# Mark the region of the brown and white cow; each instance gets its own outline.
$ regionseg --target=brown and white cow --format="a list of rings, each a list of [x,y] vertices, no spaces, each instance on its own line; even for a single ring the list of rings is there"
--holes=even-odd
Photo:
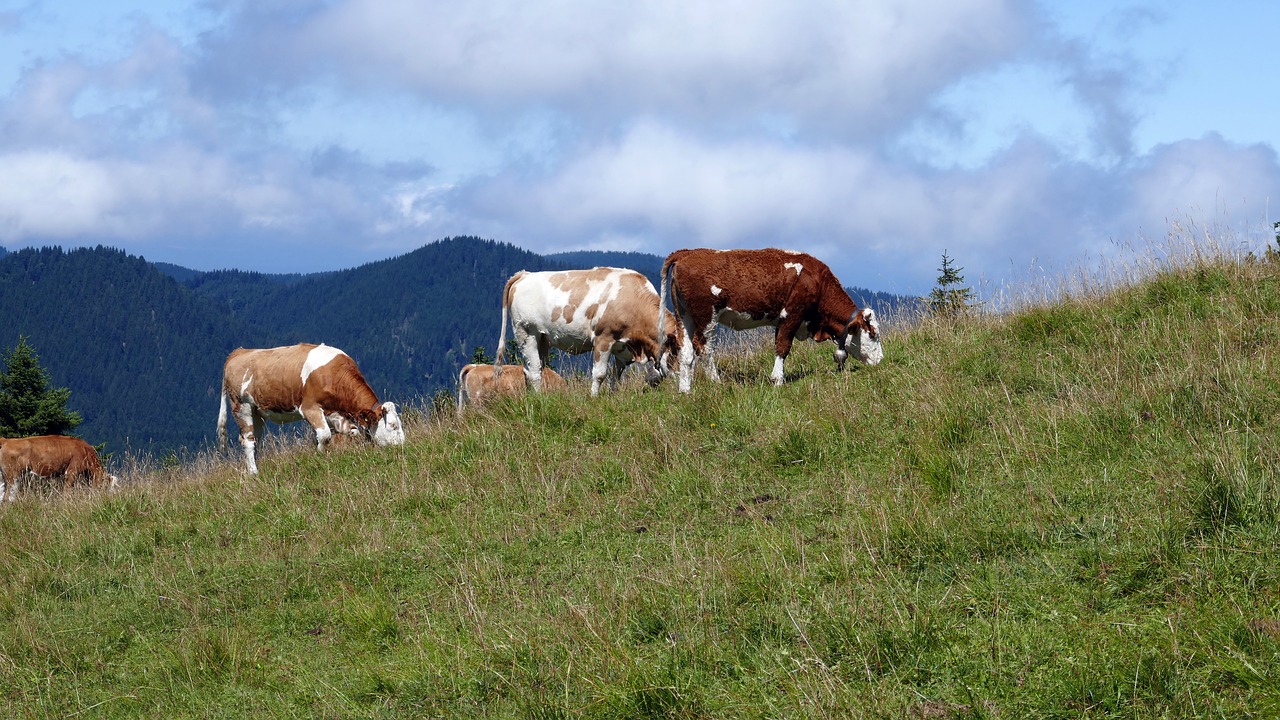
[[[514,338],[525,359],[525,377],[534,391],[542,391],[542,374],[551,346],[572,354],[593,351],[591,396],[597,395],[611,356],[615,359],[610,381],[612,389],[628,365],[634,361],[646,369],[646,381],[655,386],[667,373],[667,362],[678,349],[678,325],[671,313],[664,310],[670,332],[660,333],[658,293],[643,275],[633,270],[598,266],[589,270],[532,272],[522,271],[511,277],[504,288],[501,327],[494,370],[500,371],[504,354],[507,323],[510,316]]]
[[[394,402],[380,402],[350,357],[340,350],[328,345],[303,344],[266,349],[237,349],[230,354],[225,364],[218,425],[218,437],[222,447],[227,445],[226,421],[228,396],[232,412],[239,427],[249,473],[256,474],[255,443],[263,434],[265,418],[281,424],[305,419],[313,429],[318,449],[322,449],[335,434],[360,435],[380,446],[403,445],[405,434]]]
[[[807,254],[775,249],[743,250],[681,249],[667,256],[662,269],[660,301],[665,305],[669,285],[673,307],[684,325],[680,358],[679,391],[689,393],[696,357],[706,354],[708,376],[719,381],[709,338],[719,323],[737,331],[770,325],[775,327],[775,361],[770,380],[777,386],[784,381],[784,362],[795,339],[834,340],[836,367],[843,369],[851,334],[854,351],[865,364],[876,365],[883,357],[878,322],[871,308],[860,310],[826,264]]]
[[[490,364],[467,364],[460,370],[458,386],[457,413],[462,416],[464,407],[469,404],[481,405],[497,396],[515,396],[525,392],[527,381],[523,373],[514,371],[497,373],[494,366]],[[567,386],[563,378],[552,369],[544,367],[542,371],[542,385],[544,390],[558,390]]]
[[[63,435],[47,435],[33,437],[0,439],[0,501],[16,499],[19,482],[24,476],[33,475],[45,478],[63,478],[63,490],[80,480],[87,480],[91,487],[99,487],[105,484],[111,489],[117,488],[119,478],[106,472],[94,448],[84,440]]]

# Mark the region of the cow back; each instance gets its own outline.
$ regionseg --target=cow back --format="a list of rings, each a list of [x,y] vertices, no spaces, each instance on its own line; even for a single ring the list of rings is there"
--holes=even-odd
[[[82,439],[67,436],[50,435],[7,439],[0,447],[0,466],[6,478],[14,478],[25,472],[32,472],[45,478],[64,476],[71,478],[86,476],[96,480],[104,476],[105,472],[94,448]]]

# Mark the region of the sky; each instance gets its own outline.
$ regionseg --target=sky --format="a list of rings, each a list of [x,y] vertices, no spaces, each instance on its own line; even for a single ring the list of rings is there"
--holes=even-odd
[[[231,268],[269,272],[310,272],[359,266],[460,234],[490,238],[542,253],[589,249],[667,253],[683,247],[779,247],[808,251],[828,263],[845,284],[898,293],[927,294],[946,251],[971,282],[1000,283],[1032,271],[1069,271],[1178,233],[1208,233],[1238,245],[1264,246],[1280,210],[1280,129],[1273,28],[1280,27],[1280,3],[981,0],[740,0],[736,2],[531,0],[256,0],[0,0],[0,247],[103,245],[200,270]]]

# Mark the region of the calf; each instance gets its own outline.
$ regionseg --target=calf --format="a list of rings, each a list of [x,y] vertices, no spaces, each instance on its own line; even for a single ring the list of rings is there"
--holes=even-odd
[[[609,380],[613,389],[628,364],[635,362],[644,367],[649,385],[657,385],[667,373],[667,363],[678,350],[678,324],[670,312],[663,310],[662,315],[671,331],[660,333],[658,293],[643,275],[633,270],[605,267],[587,270],[536,272],[520,271],[510,278],[504,287],[501,326],[494,372],[501,374],[508,316],[513,328],[513,334],[525,360],[525,376],[535,392],[542,390],[542,374],[551,346],[572,354],[592,351],[593,357],[591,395],[596,396],[612,355],[615,364]]]
[[[836,368],[843,369],[849,336],[854,335],[853,348],[863,362],[875,366],[883,357],[876,314],[869,308],[860,311],[826,264],[807,254],[774,249],[743,250],[684,249],[667,256],[662,268],[660,302],[665,306],[669,286],[673,307],[682,322],[679,391],[690,392],[692,371],[698,356],[706,354],[708,373],[713,380],[719,380],[709,339],[718,324],[737,330],[766,326],[775,326],[775,360],[771,380],[777,386],[784,381],[784,362],[795,339],[812,339],[817,342],[834,339]]]
[[[462,415],[464,407],[469,404],[480,405],[497,396],[514,396],[525,392],[527,382],[523,372],[496,372],[494,366],[489,364],[468,364],[461,369],[459,376],[457,406],[458,415]],[[542,372],[542,383],[543,389],[557,390],[565,387],[567,383],[553,369],[543,367]]]
[[[217,428],[220,444],[225,447],[227,443],[226,425],[228,398],[239,429],[249,473],[256,475],[255,446],[264,429],[265,419],[284,424],[305,418],[313,429],[318,449],[322,449],[336,433],[361,436],[379,446],[402,445],[405,441],[404,431],[394,402],[380,402],[350,357],[340,350],[325,345],[300,344],[268,349],[236,349],[226,360]]]
[[[94,448],[82,439],[58,435],[46,435],[33,437],[0,439],[0,502],[16,499],[20,479],[27,474],[49,479],[62,477],[64,490],[79,480],[87,480],[90,486],[99,487],[105,483],[110,490],[118,486],[118,477],[106,473]]]

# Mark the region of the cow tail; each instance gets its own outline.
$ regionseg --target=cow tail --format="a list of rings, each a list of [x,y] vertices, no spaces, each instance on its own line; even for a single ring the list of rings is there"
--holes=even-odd
[[[522,270],[518,272],[509,279],[504,287],[501,312],[500,333],[494,360],[495,377],[501,376],[503,360],[506,349],[506,334],[509,315],[509,311],[515,284],[528,273]]]
[[[666,314],[665,310],[667,301],[668,288],[674,273],[674,254],[667,258],[662,267],[660,274],[660,286],[658,310],[657,335],[660,344],[665,341],[666,333]],[[672,303],[674,313],[674,296]]]
[[[227,394],[224,386],[220,396],[220,407],[217,425],[217,433],[220,447],[226,448],[227,444],[227,434],[226,430],[227,412]]]
[[[458,389],[456,407],[456,411],[459,416],[462,415],[464,404],[466,400],[466,379],[471,369],[471,365],[464,365],[460,372],[458,382]]]

